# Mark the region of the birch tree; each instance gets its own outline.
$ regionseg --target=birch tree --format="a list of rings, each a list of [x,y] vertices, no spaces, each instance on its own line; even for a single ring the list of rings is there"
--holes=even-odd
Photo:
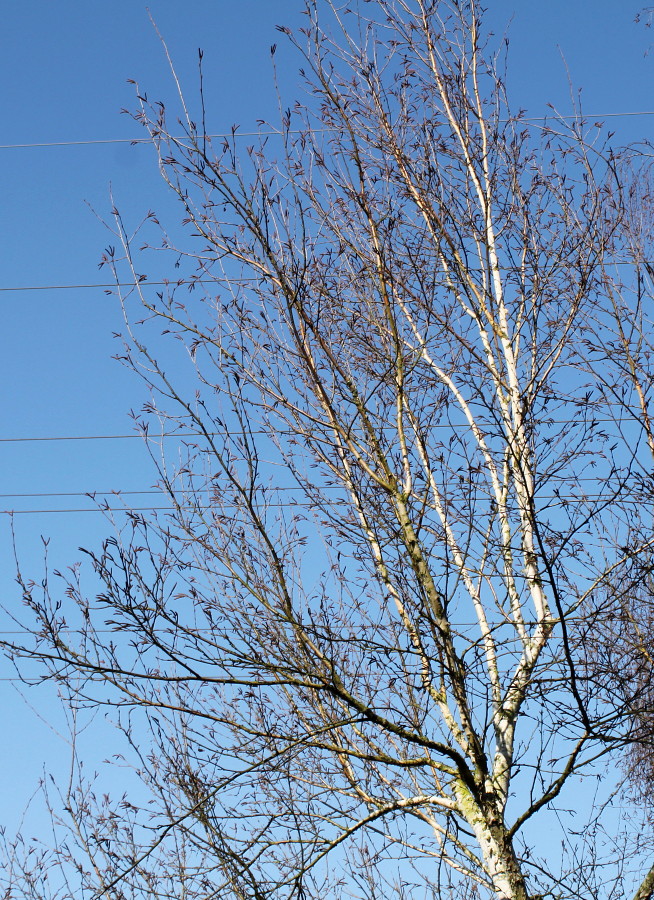
[[[21,578],[35,642],[9,648],[16,658],[41,659],[74,710],[100,703],[112,707],[149,800],[100,801],[82,775],[49,801],[67,837],[35,866],[13,860],[6,896],[44,896],[51,866],[73,872],[93,897],[277,898],[292,897],[612,897],[640,886],[639,900],[652,896],[646,835],[622,834],[610,806],[634,749],[646,747],[642,699],[649,696],[610,625],[642,597],[651,557],[650,325],[648,308],[623,268],[629,219],[622,164],[594,122],[532,121],[509,107],[501,69],[474,1],[380,0],[351,4],[308,2],[305,29],[280,35],[302,55],[307,100],[281,112],[281,124],[248,147],[238,133],[212,140],[210,124],[178,95],[179,116],[139,92],[138,118],[151,137],[163,179],[180,202],[187,238],[152,215],[134,232],[114,209],[114,239],[103,260],[116,276],[125,315],[124,362],[140,373],[152,395],[141,420],[150,447],[158,429],[178,435],[178,456],[152,454],[172,508],[170,515],[130,515],[128,525],[89,556],[102,589],[90,593],[76,574],[65,584],[66,598]],[[164,291],[148,286],[146,242],[175,263]],[[588,832],[565,812],[578,806]]]

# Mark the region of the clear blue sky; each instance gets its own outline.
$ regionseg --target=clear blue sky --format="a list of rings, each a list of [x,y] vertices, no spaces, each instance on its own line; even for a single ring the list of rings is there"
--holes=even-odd
[[[74,146],[0,148],[0,267],[2,410],[0,421],[0,494],[147,490],[155,479],[143,450],[136,440],[14,442],[6,439],[21,438],[125,434],[133,429],[127,411],[139,408],[144,398],[139,383],[110,358],[118,349],[112,333],[121,327],[116,302],[99,290],[16,291],[8,288],[99,283],[108,277],[96,267],[108,237],[87,203],[102,214],[109,210],[109,187],[128,218],[167,205],[151,152],[121,143]],[[143,137],[137,125],[119,110],[134,107],[133,77],[154,97],[170,97],[173,89],[160,44],[141,0],[81,3],[77,0],[23,0],[5,5],[0,46],[0,145],[15,145]],[[591,115],[654,110],[652,91],[653,58],[645,55],[654,33],[633,21],[641,4],[627,0],[553,0],[543,3],[491,0],[493,29],[511,36],[509,86],[513,104],[538,116],[550,102],[564,113],[570,110],[570,77],[574,89],[583,88],[584,109]],[[278,42],[277,63],[289,101],[297,91],[297,60],[274,30],[275,24],[299,25],[300,0],[150,0],[149,6],[191,95],[197,82],[197,48],[205,49],[205,75],[211,131],[222,132],[238,121],[246,131],[260,119],[276,119],[268,47]],[[0,820],[12,824],[27,801],[43,766],[60,765],[66,748],[18,697],[13,681],[0,681],[4,728],[0,753]],[[50,536],[52,564],[61,569],[79,559],[79,545],[96,545],[109,528],[99,515],[92,513],[17,514],[15,521],[23,569],[38,578],[41,562],[39,535]],[[18,608],[7,516],[0,516],[0,591],[6,606]],[[0,498],[0,509],[35,510],[92,507],[83,497]],[[654,115],[613,119],[617,143],[653,137]],[[46,721],[54,716],[46,692],[31,690],[27,696]],[[131,497],[134,507],[157,501],[150,495]],[[12,673],[4,663],[0,676],[10,678]]]

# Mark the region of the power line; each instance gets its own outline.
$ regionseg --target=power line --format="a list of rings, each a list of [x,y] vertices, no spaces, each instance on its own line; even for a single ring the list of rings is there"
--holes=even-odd
[[[33,149],[43,149],[59,147],[66,147],[152,144],[153,137],[144,138],[117,138],[95,139],[0,144],[0,150]],[[233,131],[218,133],[190,135],[171,135],[162,137],[175,141],[202,140],[242,138],[273,137],[311,133],[328,133],[336,130],[335,128],[322,128],[281,130],[271,129],[252,131]],[[599,113],[567,114],[556,114],[516,117],[516,123],[524,122],[569,121],[595,121],[611,118],[622,118],[645,117],[654,115],[654,110],[637,110],[635,111],[626,111]],[[504,118],[502,122],[513,121]]]
[[[92,508],[34,509],[12,510],[0,510],[0,516],[48,515],[52,514],[119,513],[128,515],[143,512],[173,512],[186,511],[207,512],[225,510],[235,511],[240,508],[234,502],[215,507],[208,505],[204,506],[181,504],[177,506],[156,506],[152,505],[136,507],[112,507],[102,504]],[[558,494],[543,495],[536,493],[535,500],[540,501],[556,501],[561,504],[576,503],[584,503],[607,500],[606,496],[599,493],[588,494],[581,496]],[[272,502],[267,500],[262,504],[265,509],[301,509],[310,510],[318,505],[305,500]],[[647,501],[642,497],[623,497],[616,501],[619,505],[625,504],[643,506]]]
[[[112,495],[125,496],[159,494],[167,494],[166,490],[162,489],[129,490],[115,489],[104,491],[100,490],[67,492],[37,492],[15,493],[0,493],[0,498],[8,499],[29,498],[72,497],[79,497],[94,498],[97,496],[107,496]],[[276,488],[279,490],[290,488]]]
[[[235,283],[260,283],[264,280],[263,276],[237,277],[226,277],[221,278],[176,280],[172,279],[157,281],[152,281],[145,279],[140,282],[125,282],[66,284],[5,286],[0,287],[0,292],[13,292],[63,290],[96,289],[112,290],[116,288],[127,288],[156,286],[173,287],[192,287],[198,284]]]
[[[208,628],[190,627],[179,626],[178,629],[182,634],[192,637],[196,637],[206,633],[211,634],[215,633]],[[35,633],[27,628],[23,629],[0,629],[0,635],[32,635]],[[457,628],[462,627],[475,627],[479,625],[479,622],[463,622],[458,620],[454,623]],[[93,634],[117,634],[119,631],[112,629],[99,629],[93,629]],[[78,635],[80,631],[76,631],[72,628],[60,628],[57,632],[74,636]],[[524,621],[525,627],[536,627],[539,623],[535,621]],[[515,627],[512,621],[499,623],[500,626],[504,626]],[[165,632],[170,635],[170,630]]]
[[[131,145],[152,144],[154,140],[150,137],[145,138],[116,138],[60,141],[20,143],[0,145],[0,150],[29,149],[44,148],[90,146],[122,145],[126,144]],[[194,136],[196,140],[211,139],[230,139],[234,137],[244,138],[249,137],[257,137],[280,136],[285,133],[300,134],[300,131],[282,132],[278,130],[267,130],[263,131],[218,133]],[[190,139],[188,135],[178,135],[168,138],[177,141],[186,141]],[[329,129],[314,129],[313,132],[326,131]],[[624,115],[634,115],[634,113],[627,113]],[[643,115],[650,114],[644,111]]]
[[[266,281],[266,276],[229,276],[225,275],[212,278],[196,279],[174,279],[151,281],[147,279],[137,282],[83,283],[32,285],[0,286],[0,293],[54,291],[91,290],[101,289],[108,292],[118,288],[142,288],[163,286],[170,288],[193,287],[199,284],[221,285],[226,284],[260,284]],[[615,260],[611,262],[609,267],[622,266],[654,266],[654,261],[644,260]],[[523,275],[519,268],[499,266],[500,271]],[[478,273],[485,270],[479,268],[467,267],[468,272]],[[445,287],[449,286],[450,282],[445,280],[436,282]]]
[[[0,515],[6,515],[10,516],[21,515],[73,514],[90,513],[126,513],[164,511],[172,512],[180,509],[198,509],[193,506],[184,507],[166,506],[120,507],[109,507],[104,505],[93,508],[42,509],[32,510],[0,510]],[[266,504],[272,506],[291,506],[294,504]],[[202,511],[210,510],[213,507],[202,507]]]
[[[6,493],[0,493],[0,499],[28,499],[66,497],[81,497],[91,499],[112,496],[120,497],[127,496],[158,495],[169,495],[169,491],[162,487],[152,488],[141,490],[129,490],[118,488],[104,490],[96,489],[85,491],[18,492]],[[282,492],[302,490],[300,485],[275,485],[271,487],[265,486],[268,492]],[[596,483],[600,480],[596,477],[585,476],[579,477],[572,476],[575,483]],[[322,485],[319,490],[342,490],[342,485]],[[571,480],[571,476],[558,476],[561,483],[566,483]],[[556,480],[557,476],[549,476],[547,480],[548,485]]]
[[[119,287],[132,287],[136,286],[134,282],[126,283],[114,283],[61,284],[51,285],[25,285],[9,287],[0,287],[0,292],[13,292],[34,291],[57,290],[99,289],[113,289]],[[153,281],[146,284],[153,286],[169,286],[177,284],[175,282]]]
[[[164,432],[152,435],[148,432],[123,434],[77,435],[35,436],[15,437],[0,437],[0,443],[48,442],[118,440],[135,439],[153,441],[157,441],[163,438],[199,438],[223,436],[228,437],[240,436],[241,432],[230,431],[226,429],[219,432],[181,431]],[[541,420],[533,424],[545,426],[579,424],[579,418]],[[627,424],[632,424],[631,420],[623,421],[608,417],[594,417],[586,424],[617,424],[623,426]],[[440,422],[432,425],[430,429],[442,429],[455,431],[459,429],[469,430],[467,423],[461,425]],[[260,429],[250,429],[248,433],[254,435],[269,435],[271,431]],[[282,431],[275,431],[277,435]]]
[[[115,434],[111,435],[77,435],[34,437],[10,437],[0,438],[0,443],[44,442],[71,441],[121,440],[126,439],[143,439],[155,440],[155,438],[145,434]],[[170,432],[157,435],[156,439],[163,437],[178,437],[199,436],[196,432],[182,433]]]

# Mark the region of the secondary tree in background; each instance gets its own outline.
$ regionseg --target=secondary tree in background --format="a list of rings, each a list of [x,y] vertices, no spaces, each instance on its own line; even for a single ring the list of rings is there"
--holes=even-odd
[[[91,897],[473,897],[614,897],[647,857],[647,834],[622,833],[610,804],[631,759],[649,759],[651,644],[642,627],[651,620],[651,385],[645,172],[601,142],[601,128],[582,119],[534,122],[512,112],[475,3],[380,0],[352,5],[308,2],[302,33],[280,29],[303,55],[308,101],[283,112],[280,130],[247,148],[237,134],[212,142],[203,113],[195,120],[180,94],[181,120],[169,123],[166,108],[141,96],[139,118],[151,135],[163,177],[180,202],[190,241],[163,234],[163,248],[177,264],[165,291],[148,288],[140,244],[115,213],[116,244],[103,261],[134,287],[122,294],[126,325],[124,361],[143,376],[153,395],[144,422],[178,434],[184,459],[159,458],[159,477],[174,509],[169,517],[130,515],[130,524],[90,557],[103,588],[93,597],[74,577],[65,598],[22,580],[35,642],[10,651],[45,663],[74,711],[86,703],[113,705],[149,801],[99,799],[81,774],[62,794],[59,846],[36,866],[14,854],[6,892],[53,893],[54,871],[80,878]],[[584,835],[559,810],[587,805]],[[539,834],[540,821],[562,831],[548,847]],[[652,895],[650,874],[640,886],[639,900]]]

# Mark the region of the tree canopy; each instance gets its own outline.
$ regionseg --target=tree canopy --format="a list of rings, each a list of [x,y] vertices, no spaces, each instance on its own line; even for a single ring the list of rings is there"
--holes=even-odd
[[[201,95],[197,115],[180,92],[178,115],[138,90],[138,119],[148,131],[165,181],[182,208],[183,229],[162,226],[153,212],[134,234],[114,209],[115,242],[102,261],[115,275],[125,317],[123,361],[142,376],[152,396],[140,422],[147,435],[176,433],[178,457],[152,455],[172,507],[169,515],[130,514],[128,524],[89,556],[101,589],[89,593],[77,572],[60,591],[21,579],[33,643],[7,645],[16,660],[40,660],[72,706],[104,704],[113,709],[147,799],[99,797],[82,775],[53,800],[59,843],[42,857],[12,848],[4,896],[63,896],[77,877],[83,896],[121,898],[498,897],[609,898],[640,882],[638,900],[654,896],[651,834],[616,826],[614,800],[629,797],[648,820],[652,770],[652,359],[649,168],[636,150],[613,148],[601,125],[577,116],[535,121],[511,109],[504,85],[502,48],[494,49],[477,3],[454,0],[379,0],[351,4],[307,2],[305,29],[279,31],[302,55],[307,94],[248,147],[237,133],[212,140]],[[172,265],[166,289],[150,288],[146,277],[152,230]],[[539,832],[542,824],[561,831],[550,845]],[[565,814],[578,804],[585,827]]]

